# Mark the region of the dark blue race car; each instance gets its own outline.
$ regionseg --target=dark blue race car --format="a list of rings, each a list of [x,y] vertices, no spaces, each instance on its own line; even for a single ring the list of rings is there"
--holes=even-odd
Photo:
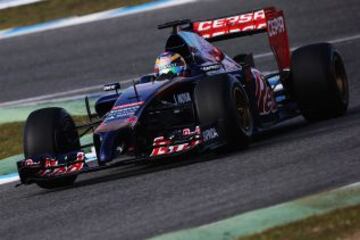
[[[105,90],[115,92],[98,99],[95,105],[96,114],[92,114],[87,101],[90,123],[82,126],[75,126],[73,119],[63,108],[48,108],[35,111],[27,119],[24,137],[24,151],[25,159],[17,163],[22,184],[36,183],[42,188],[53,188],[70,185],[74,182],[78,174],[111,166],[113,161],[125,163],[143,161],[150,162],[157,159],[170,158],[188,153],[200,153],[226,147],[239,148],[247,148],[254,133],[265,130],[287,119],[302,115],[309,121],[316,121],[344,115],[347,109],[349,96],[347,79],[344,65],[340,54],[329,43],[318,43],[302,47],[290,53],[288,39],[283,12],[271,7],[222,18],[199,21],[182,20],[160,25],[159,28],[172,28],[172,32],[166,43],[164,51],[156,61],[154,74],[144,76],[122,92],[118,83],[105,85]],[[254,60],[251,54],[239,54],[232,58],[210,43],[259,33],[267,33],[270,45],[278,64],[278,70],[270,74],[265,74],[255,68]],[[97,160],[96,166],[90,166],[83,150],[89,146],[80,146],[78,130],[82,128],[93,131],[93,145]]]

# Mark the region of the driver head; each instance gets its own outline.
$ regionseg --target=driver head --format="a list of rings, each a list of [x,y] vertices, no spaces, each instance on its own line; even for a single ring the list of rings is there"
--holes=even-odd
[[[176,77],[185,77],[187,68],[187,65],[184,59],[180,54],[167,51],[160,54],[156,61],[154,69],[155,77],[159,80],[168,79],[172,79]]]

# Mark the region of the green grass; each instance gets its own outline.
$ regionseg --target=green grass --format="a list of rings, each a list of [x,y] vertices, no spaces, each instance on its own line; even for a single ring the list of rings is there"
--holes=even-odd
[[[0,29],[4,29],[19,26],[30,25],[47,21],[72,16],[79,16],[119,7],[135,5],[151,1],[149,0],[50,0],[8,9],[0,10]]]
[[[22,139],[24,123],[22,122],[14,122],[16,123],[11,123],[1,124],[0,127],[0,159],[2,159],[18,154],[22,152]]]
[[[23,136],[24,122],[12,122],[14,123],[9,123],[1,124],[0,127],[0,160],[9,157],[19,154],[23,153]],[[85,116],[76,116],[75,115],[74,120],[77,124],[82,124],[87,122],[87,117]]]
[[[342,240],[340,239],[358,240],[360,229],[360,205],[358,206],[336,210],[327,214],[319,216],[311,217],[307,219],[287,225],[268,230],[262,233],[251,236],[237,239],[240,240]]]

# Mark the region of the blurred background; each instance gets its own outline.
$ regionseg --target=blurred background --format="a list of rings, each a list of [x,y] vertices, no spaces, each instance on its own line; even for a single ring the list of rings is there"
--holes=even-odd
[[[187,18],[195,20],[225,16],[270,6],[284,10],[291,48],[317,42],[331,42],[343,54],[350,83],[350,106],[348,116],[341,119],[308,126],[301,117],[281,128],[270,133],[272,141],[265,137],[256,143],[249,151],[218,157],[216,161],[206,161],[188,166],[126,178],[119,177],[115,171],[83,177],[75,189],[51,193],[37,192],[34,187],[19,191],[7,185],[0,185],[0,235],[2,239],[16,239],[24,237],[30,239],[62,239],[66,238],[83,239],[141,239],[176,230],[207,224],[253,210],[274,205],[360,181],[359,142],[360,85],[359,81],[360,51],[360,0],[305,0],[299,1],[277,0],[155,0],[0,0],[0,160],[0,176],[16,171],[14,161],[22,157],[22,132],[24,121],[30,112],[37,108],[49,106],[63,106],[76,116],[85,116],[84,96],[89,95],[92,103],[102,92],[102,84],[120,82],[125,86],[142,75],[152,72],[156,57],[162,52],[170,30],[157,31],[157,25],[168,21]],[[334,218],[325,218],[323,225],[297,226],[298,234],[309,233],[302,238],[284,236],[296,231],[283,230],[283,237],[256,236],[252,239],[359,239],[358,230],[360,226],[358,209],[351,209],[352,217],[336,224]],[[232,57],[241,53],[253,53],[257,67],[263,71],[273,71],[276,66],[265,34],[215,43]],[[45,222],[42,230],[37,229],[39,222]]]

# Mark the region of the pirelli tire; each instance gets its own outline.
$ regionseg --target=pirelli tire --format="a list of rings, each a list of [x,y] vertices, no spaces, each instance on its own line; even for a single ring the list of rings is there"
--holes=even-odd
[[[344,115],[347,110],[349,102],[349,89],[346,71],[343,60],[339,52],[329,43],[319,43],[302,47],[294,51],[292,55],[291,78],[291,89],[294,96],[304,117],[309,121],[316,121],[323,120]]]
[[[80,143],[78,134],[73,120],[69,114],[62,108],[44,108],[31,113],[27,119],[24,131],[24,154],[26,159],[29,159],[39,157],[45,154],[56,155],[80,150]],[[72,185],[76,179],[76,176],[68,176],[55,179],[36,182],[41,188],[50,189]]]
[[[250,143],[254,127],[253,118],[250,107],[249,99],[245,90],[237,79],[227,74],[221,74],[223,75],[210,76],[200,81],[196,87],[194,92],[194,96],[197,113],[199,120],[202,126],[205,126],[217,123],[218,128],[221,135],[229,147],[246,148]]]

